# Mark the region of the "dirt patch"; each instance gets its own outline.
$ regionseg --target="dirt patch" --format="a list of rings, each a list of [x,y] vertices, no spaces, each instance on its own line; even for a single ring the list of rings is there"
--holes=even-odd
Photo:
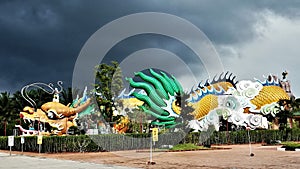
[[[213,168],[217,169],[222,168],[287,168],[291,169],[300,168],[300,152],[289,152],[277,151],[277,146],[262,146],[259,144],[255,144],[251,146],[254,157],[250,157],[250,152],[249,145],[231,145],[213,146],[219,149],[211,150],[186,151],[176,152],[153,152],[153,161],[157,164],[153,165],[147,165],[149,158],[149,151],[123,151],[111,152],[89,153],[69,153],[47,154],[42,154],[27,152],[24,153],[24,155],[41,157],[46,158],[50,158],[63,159],[86,162],[110,164],[142,168],[162,168],[160,169],[169,168]],[[15,154],[21,154],[21,152],[12,152]],[[9,152],[7,151],[0,151],[1,152]]]

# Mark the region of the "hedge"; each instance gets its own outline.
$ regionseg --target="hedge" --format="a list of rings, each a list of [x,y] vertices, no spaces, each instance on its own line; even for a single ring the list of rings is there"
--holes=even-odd
[[[204,133],[204,141],[201,140],[201,133],[191,133],[185,137],[182,141],[184,143],[189,143],[200,144],[198,143],[207,144],[244,144],[249,143],[248,136],[248,131],[244,130],[240,130],[242,131],[214,132],[206,138]],[[289,131],[281,130],[253,130],[249,131],[250,137],[252,143],[270,143],[275,140],[288,141],[300,141],[300,129],[296,128],[298,129],[287,130]]]
[[[44,153],[77,152],[89,152],[112,151],[145,149],[150,147],[150,134],[128,134],[124,135],[116,134],[105,134],[101,135],[94,135],[64,136],[43,136],[43,143],[41,146],[41,152]],[[161,147],[164,145],[175,145],[179,143],[189,143],[206,145],[217,144],[242,144],[249,143],[248,136],[248,131],[241,131],[217,132],[216,131],[209,133],[210,132],[192,133],[186,134],[182,132],[173,132],[161,134],[159,136],[159,141],[155,143],[155,147]],[[269,143],[274,140],[296,141],[300,141],[300,128],[287,131],[271,130],[257,130],[249,131],[252,143]],[[38,152],[39,148],[36,136],[26,136],[23,151]],[[9,149],[8,144],[8,137],[1,136],[0,139],[0,149],[7,150]],[[21,137],[15,137],[12,150],[21,151]]]

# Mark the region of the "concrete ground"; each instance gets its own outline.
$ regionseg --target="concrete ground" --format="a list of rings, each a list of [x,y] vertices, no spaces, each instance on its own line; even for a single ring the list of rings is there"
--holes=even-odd
[[[41,154],[29,152],[23,154],[27,156],[19,156],[8,157],[8,151],[0,151],[7,154],[0,154],[0,168],[24,168],[28,169],[39,168],[43,169],[48,168],[72,169],[95,168],[118,168],[115,166],[121,166],[141,168],[156,168],[167,169],[171,168],[180,169],[184,168],[219,169],[224,168],[251,169],[255,168],[272,169],[295,169],[300,168],[300,152],[290,151],[277,151],[278,146],[263,146],[260,144],[251,145],[254,155],[252,158],[250,155],[249,145],[245,144],[246,145],[233,145],[213,146],[224,149],[214,150],[186,151],[180,152],[153,152],[153,160],[157,163],[154,165],[147,165],[149,158],[149,150],[108,152],[88,153],[69,153],[47,154]],[[28,156],[38,156],[33,158]],[[13,152],[17,154],[21,152]]]
[[[0,153],[0,169],[131,169],[128,167],[124,167],[108,164],[98,164],[94,163],[82,162],[67,160],[62,160],[50,158],[40,157],[35,157],[22,155],[12,154],[10,157],[9,153]]]

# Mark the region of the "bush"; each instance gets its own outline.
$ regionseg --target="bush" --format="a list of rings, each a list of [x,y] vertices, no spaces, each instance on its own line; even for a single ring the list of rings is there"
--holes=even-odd
[[[188,144],[178,144],[171,148],[170,150],[176,151],[178,150],[182,151],[191,150],[206,149],[209,149],[202,146],[198,146],[191,143],[186,143]]]
[[[284,142],[281,144],[283,144],[282,148],[284,148],[288,151],[295,151],[296,148],[299,148],[300,150],[300,143],[290,142]]]
[[[82,135],[74,136],[76,135],[60,136],[43,136],[43,142],[41,152],[48,153],[73,152],[89,152],[112,151],[126,150],[145,149],[150,148],[150,133],[146,134],[128,134],[122,135],[118,134],[86,135]],[[211,134],[197,132],[188,134],[181,132],[172,132],[161,134],[159,134],[159,138],[157,142],[155,142],[155,147],[160,147],[164,145],[188,144],[189,143],[196,145],[202,144],[208,146],[214,144],[244,144],[249,143],[248,136],[248,131],[229,131],[217,132],[216,131]],[[254,143],[272,142],[272,140],[283,140],[283,136],[285,135],[285,131],[273,130],[255,130],[253,131],[249,131],[251,138],[251,142]],[[24,151],[37,152],[39,147],[37,143],[37,136],[26,136],[24,146],[23,144]],[[294,129],[289,131],[287,137],[288,141],[300,141],[300,129]],[[8,137],[0,137],[0,149],[8,150]],[[21,145],[20,141],[21,137],[15,137],[12,150],[21,151]]]

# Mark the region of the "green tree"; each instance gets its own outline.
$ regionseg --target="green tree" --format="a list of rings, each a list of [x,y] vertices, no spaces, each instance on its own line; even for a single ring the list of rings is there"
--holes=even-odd
[[[291,101],[291,104],[292,112],[296,112],[300,111],[300,98],[298,98],[296,99]]]
[[[300,110],[300,98],[298,98],[291,101],[291,111],[293,118],[296,114],[296,116],[299,114]],[[293,129],[294,127],[298,127],[300,126],[299,122],[295,122],[297,123],[293,124]]]
[[[291,106],[291,101],[289,100],[281,100],[278,102],[281,108],[282,107],[284,108],[276,115],[279,119],[279,129],[282,130],[286,129],[288,127],[287,124],[287,119],[292,117]]]
[[[2,92],[0,96],[0,116],[1,126],[0,131],[1,135],[11,135],[13,130],[16,123],[16,121],[18,121],[20,120],[19,115],[15,106],[15,103],[9,93],[5,92]]]
[[[127,114],[130,120],[129,126],[130,126],[128,131],[126,132],[137,133],[135,132],[143,133],[143,129],[147,128],[149,127],[148,120],[153,120],[154,118],[150,115],[145,113],[139,109],[137,108],[133,109],[131,110],[133,111],[127,111]]]
[[[63,91],[59,94],[61,95],[60,99],[60,103],[64,104],[65,105],[71,104],[73,101],[73,95],[72,88],[69,87],[67,90],[63,89]]]
[[[114,98],[116,98],[120,92],[124,87],[123,88],[122,72],[120,68],[118,63],[114,61],[112,61],[110,65],[108,64],[103,63],[95,67],[95,81],[96,99],[99,107],[104,118],[107,122],[114,122],[118,120],[118,118],[114,118],[113,115],[114,106],[115,106],[114,102]]]
[[[283,138],[286,142],[288,136],[288,132],[289,133],[291,129],[290,128],[287,124],[287,120],[292,117],[291,100],[281,100],[278,102],[280,106],[281,107],[284,109],[280,109],[282,110],[275,116],[279,118],[279,130],[281,130],[285,131],[285,134]]]
[[[28,94],[30,98],[34,100],[36,104],[36,107],[34,108],[39,108],[45,103],[49,102],[53,100],[53,95],[51,95],[47,93],[40,89],[34,89],[30,90]]]
[[[12,99],[12,104],[13,106],[16,110],[18,112],[22,111],[25,106],[29,106],[29,104],[23,97],[20,91],[17,91],[13,94]]]
[[[180,127],[183,131],[188,132],[191,130],[188,125],[189,121],[195,118],[194,117],[194,116],[190,113],[194,111],[194,108],[191,106],[189,106],[187,101],[185,101],[189,98],[189,94],[187,93],[183,93],[182,96],[177,96],[176,98],[176,102],[175,102],[177,106],[181,107],[181,110],[180,117],[176,119],[176,123],[177,122],[180,124],[176,127]]]

